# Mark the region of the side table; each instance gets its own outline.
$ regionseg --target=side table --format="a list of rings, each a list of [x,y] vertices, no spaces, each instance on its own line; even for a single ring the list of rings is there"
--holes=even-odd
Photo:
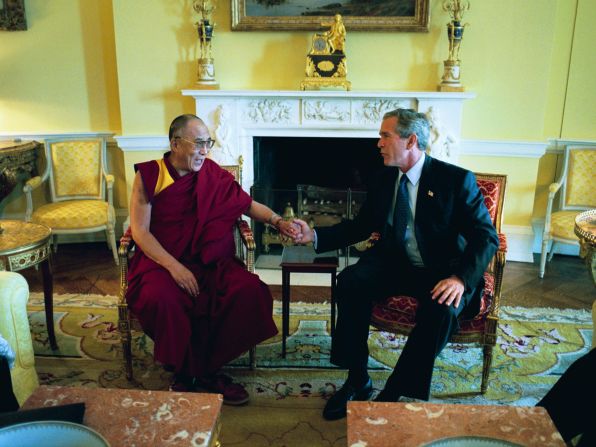
[[[58,349],[55,335],[53,317],[53,279],[49,260],[50,248],[51,229],[43,225],[16,220],[0,220],[0,270],[16,272],[40,264],[43,276],[44,299],[46,323],[50,345],[53,350]]]
[[[506,443],[521,447],[565,447],[565,443],[545,408],[541,407],[445,404],[423,403],[405,403],[365,402],[349,401],[347,407],[347,446],[383,447],[388,445],[387,441],[391,439],[391,445],[403,447],[414,447],[430,445],[458,445],[501,446]],[[465,437],[458,442],[454,438]]]
[[[585,257],[585,261],[589,272],[595,285],[596,285],[596,209],[585,211],[576,216],[575,220],[574,231],[580,241],[580,254]]]
[[[51,386],[39,386],[22,406],[23,410],[69,404],[81,402],[85,404],[84,424],[94,429],[107,439],[111,446],[195,446],[214,447],[219,446],[220,418],[223,396],[219,394],[169,392],[163,391]]]
[[[36,150],[39,144],[35,141],[0,141],[0,201],[10,194],[16,185],[21,176],[28,178],[35,172]]]
[[[283,248],[281,264],[282,270],[282,357],[286,358],[286,339],[289,334],[290,294],[290,275],[292,272],[315,273],[327,273],[331,274],[331,311],[330,328],[331,336],[333,336],[335,328],[335,297],[336,277],[338,265],[338,256],[333,256],[317,255],[311,246],[287,246]]]

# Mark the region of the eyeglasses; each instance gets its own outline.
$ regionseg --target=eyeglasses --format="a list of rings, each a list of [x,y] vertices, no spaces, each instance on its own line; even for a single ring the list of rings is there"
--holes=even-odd
[[[199,150],[200,151],[202,149],[207,151],[207,152],[214,146],[215,140],[211,139],[203,140],[194,140],[196,141],[189,140],[183,137],[178,136],[177,138],[185,141],[194,145],[195,149]]]

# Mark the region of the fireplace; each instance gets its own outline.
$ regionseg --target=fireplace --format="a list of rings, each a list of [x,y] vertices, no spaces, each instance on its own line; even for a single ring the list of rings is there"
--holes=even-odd
[[[254,181],[250,194],[258,201],[267,205],[281,215],[295,215],[309,222],[312,226],[331,225],[356,215],[366,195],[367,186],[383,163],[376,146],[377,140],[366,138],[323,138],[301,137],[254,137],[253,144],[254,149],[253,160]],[[255,225],[255,236],[259,250],[269,254],[272,245],[280,245],[281,241],[276,233],[260,225]]]
[[[448,154],[430,152],[434,156],[457,164],[461,130],[462,108],[464,100],[473,98],[475,94],[466,92],[409,92],[313,91],[199,90],[183,90],[182,95],[194,97],[196,114],[204,120],[216,142],[212,156],[220,164],[237,164],[240,156],[244,160],[243,185],[247,191],[253,186],[255,178],[254,165],[254,151],[255,137],[285,137],[358,139],[363,138],[376,140],[383,114],[398,107],[410,108],[433,115],[433,135],[445,138],[430,138],[439,143],[443,140],[450,142],[450,150]]]
[[[272,189],[274,185],[296,191],[296,185],[322,183],[321,187],[332,188],[341,186],[351,193],[359,194],[368,174],[368,162],[354,170],[354,166],[344,165],[350,161],[340,156],[347,140],[356,140],[354,146],[358,148],[370,147],[368,154],[377,154],[375,147],[383,113],[398,108],[411,108],[431,116],[431,155],[456,164],[458,160],[463,101],[474,97],[474,93],[462,92],[393,92],[337,91],[281,91],[183,90],[182,95],[194,97],[196,114],[204,120],[216,142],[211,157],[220,164],[236,164],[243,160],[242,186],[256,194],[260,188]],[[254,160],[263,155],[262,145],[270,143],[281,137],[284,142],[267,151],[266,157],[279,158],[278,152],[294,153],[294,163],[280,172],[263,172],[269,170]],[[306,141],[322,140],[315,153],[304,160],[297,156],[305,148],[292,139],[302,139]],[[330,179],[320,172],[329,172],[327,160],[343,167],[337,175]],[[361,160],[367,159],[364,150],[356,156]],[[297,174],[303,174],[307,180],[295,179]],[[284,211],[274,202],[275,210]],[[299,200],[295,192],[294,202]],[[285,151],[289,146],[293,150]]]

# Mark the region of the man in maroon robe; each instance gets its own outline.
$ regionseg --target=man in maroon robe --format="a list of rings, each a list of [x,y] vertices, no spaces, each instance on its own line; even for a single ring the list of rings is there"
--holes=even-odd
[[[206,126],[196,115],[183,115],[173,120],[169,131],[170,151],[161,159],[135,165],[136,172],[131,195],[131,233],[139,248],[131,260],[129,271],[127,300],[132,311],[140,321],[144,330],[154,341],[154,358],[175,372],[172,390],[191,390],[196,387],[223,394],[225,403],[241,404],[249,400],[246,390],[218,371],[222,366],[260,342],[275,335],[277,330],[272,318],[272,298],[267,286],[245,268],[235,256],[233,225],[243,213],[257,221],[271,223],[287,236],[294,237],[295,229],[267,207],[253,200],[234,179],[231,174],[206,157],[213,144]]]

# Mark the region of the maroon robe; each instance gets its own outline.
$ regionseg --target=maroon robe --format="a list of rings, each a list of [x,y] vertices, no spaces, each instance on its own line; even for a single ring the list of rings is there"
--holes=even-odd
[[[155,194],[160,168],[156,160],[135,165],[135,169],[140,172],[152,208],[150,231],[167,251],[194,273],[200,288],[199,297],[193,297],[179,287],[168,271],[146,256],[139,246],[130,263],[127,300],[134,315],[139,319],[144,330],[155,342],[154,356],[157,361],[172,367],[177,372],[199,377],[216,371],[222,366],[260,342],[275,335],[277,330],[272,318],[272,298],[268,288],[257,276],[247,271],[242,262],[235,257],[233,224],[249,207],[252,200],[228,172],[209,159],[205,160],[200,171],[180,177],[165,154],[164,164],[174,182]]]

